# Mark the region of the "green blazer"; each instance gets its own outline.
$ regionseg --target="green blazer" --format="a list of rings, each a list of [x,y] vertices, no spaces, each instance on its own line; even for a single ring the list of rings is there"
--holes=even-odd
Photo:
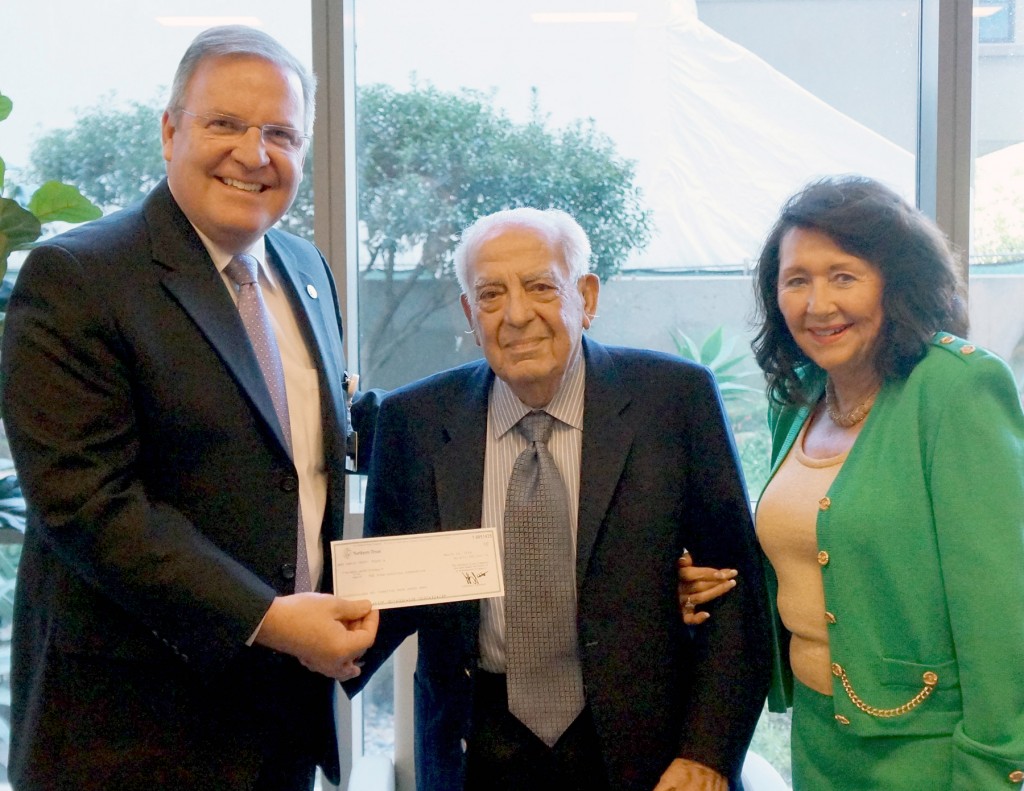
[[[951,734],[954,752],[950,789],[966,791],[1014,787],[1015,773],[1024,770],[1024,415],[1012,373],[999,358],[950,334],[937,333],[926,355],[905,380],[886,383],[827,496],[819,504],[817,533],[827,612],[836,724],[864,737]],[[769,417],[773,435],[772,474],[784,459],[811,410],[783,408]],[[791,700],[792,677],[788,662],[788,635],[775,612],[776,658],[770,708],[782,711]],[[772,607],[776,599],[777,579],[766,562]],[[878,710],[909,708],[893,716],[878,716]]]

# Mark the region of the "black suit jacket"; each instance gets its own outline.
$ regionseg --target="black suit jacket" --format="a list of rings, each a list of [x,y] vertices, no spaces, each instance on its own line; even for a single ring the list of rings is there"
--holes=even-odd
[[[197,235],[163,183],[141,205],[71,231],[32,251],[20,274],[10,302],[3,348],[3,412],[29,515],[17,586],[14,621],[11,774],[18,789],[115,789],[192,787],[247,788],[263,759],[285,739],[302,740],[333,779],[339,772],[332,713],[333,682],[303,669],[295,659],[246,645],[275,595],[293,592],[298,480],[254,354],[230,295]],[[317,367],[330,490],[323,539],[341,538],[346,426],[341,325],[333,281],[323,258],[310,243],[272,230],[265,239]]]
[[[584,338],[586,375],[577,556],[579,648],[587,697],[599,735],[611,787],[619,791],[650,791],[675,756],[698,760],[736,779],[767,690],[769,668],[765,606],[760,561],[735,451],[712,376],[706,369],[664,354],[602,346]],[[483,361],[434,376],[389,394],[382,403],[377,424],[366,511],[366,533],[372,536],[480,527],[488,392],[494,376]],[[419,651],[415,685],[417,787],[437,791],[463,788],[465,745],[473,738],[470,717],[478,653],[479,603],[460,603],[384,611],[376,644],[365,657],[371,673],[409,633],[419,630]],[[741,585],[713,605],[713,618],[693,634],[681,623],[676,592],[676,560],[685,547],[705,564],[739,569]],[[351,692],[365,683],[368,673],[348,686]]]

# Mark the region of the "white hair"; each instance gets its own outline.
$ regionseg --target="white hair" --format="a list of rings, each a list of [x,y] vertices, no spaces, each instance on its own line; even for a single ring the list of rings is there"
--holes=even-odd
[[[499,229],[516,227],[532,229],[546,236],[553,246],[560,248],[571,281],[575,282],[589,272],[591,246],[585,231],[571,215],[559,209],[542,210],[528,207],[520,207],[496,212],[477,219],[472,225],[463,232],[453,255],[456,274],[462,291],[472,300],[469,279],[469,265],[479,247]]]

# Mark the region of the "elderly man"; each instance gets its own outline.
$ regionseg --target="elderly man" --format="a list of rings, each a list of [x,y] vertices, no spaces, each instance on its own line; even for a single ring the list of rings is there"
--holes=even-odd
[[[417,781],[427,791],[551,788],[626,791],[724,789],[734,782],[766,693],[768,658],[759,560],[738,464],[712,374],[702,367],[660,353],[603,346],[582,337],[597,309],[599,280],[588,271],[589,243],[577,223],[564,212],[517,209],[482,218],[464,234],[455,256],[465,314],[486,358],[397,390],[383,399],[377,425],[366,512],[369,536],[495,526],[503,538],[506,597],[386,611],[376,645],[367,653],[364,672],[375,669],[408,633],[420,634],[416,690]],[[687,546],[751,574],[695,637],[680,622],[675,583],[676,560]]]
[[[17,791],[171,789],[309,791],[318,763],[335,782],[340,778],[332,706],[335,681],[357,673],[352,661],[372,642],[377,624],[367,602],[350,604],[318,591],[331,588],[323,563],[324,540],[341,537],[347,428],[341,330],[334,285],[325,261],[312,245],[272,228],[295,199],[313,118],[314,79],[296,59],[268,35],[245,27],[222,27],[199,34],[181,60],[161,126],[167,177],[139,206],[69,232],[34,250],[23,267],[10,302],[3,351],[3,415],[30,512],[15,601],[10,776]]]

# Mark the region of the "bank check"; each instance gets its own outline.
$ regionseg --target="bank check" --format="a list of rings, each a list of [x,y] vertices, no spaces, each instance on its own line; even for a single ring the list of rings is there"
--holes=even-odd
[[[485,528],[337,541],[331,543],[335,594],[345,599],[369,599],[376,609],[440,603],[504,596],[504,588],[496,529]]]

